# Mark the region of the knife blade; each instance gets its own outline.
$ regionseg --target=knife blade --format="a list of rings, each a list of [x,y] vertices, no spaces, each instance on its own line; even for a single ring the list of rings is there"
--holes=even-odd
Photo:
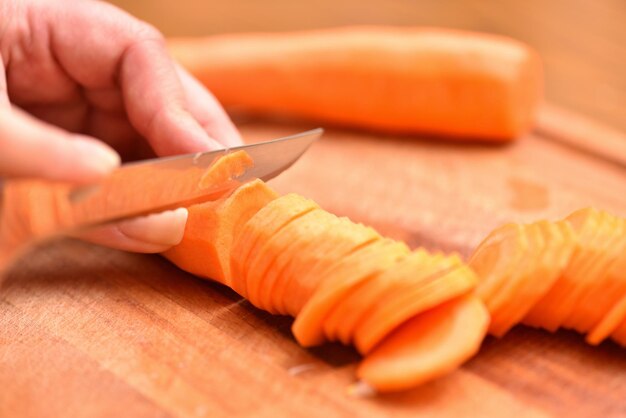
[[[273,140],[215,151],[147,160],[123,165],[97,184],[76,187],[65,183],[57,183],[41,180],[12,180],[3,184],[0,206],[0,273],[18,253],[24,252],[32,243],[57,235],[71,232],[93,226],[218,198],[245,182],[255,179],[269,180],[293,165],[312,143],[322,135],[323,130],[319,128],[298,134]],[[253,165],[237,177],[217,184],[199,185],[208,169],[223,156],[238,151],[245,151],[252,159]]]

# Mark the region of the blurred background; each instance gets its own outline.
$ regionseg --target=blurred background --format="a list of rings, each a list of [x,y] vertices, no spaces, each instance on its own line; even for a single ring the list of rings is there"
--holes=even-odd
[[[306,1],[284,0],[115,0],[111,1],[136,16],[153,24],[169,36],[199,36],[225,32],[264,31],[283,31],[356,24],[416,25],[440,26],[503,34],[526,42],[539,51],[546,67],[546,98],[553,103],[578,112],[626,132],[626,0],[500,0],[324,0]]]

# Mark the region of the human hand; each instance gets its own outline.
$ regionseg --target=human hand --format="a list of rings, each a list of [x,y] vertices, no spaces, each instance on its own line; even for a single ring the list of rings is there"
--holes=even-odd
[[[167,52],[162,35],[155,29],[107,3],[88,0],[0,0],[0,171],[0,178],[36,177],[80,183],[97,181],[117,166],[121,156],[124,160],[210,150],[240,144],[241,140],[237,130],[213,96],[191,76],[173,62]],[[144,252],[160,252],[175,244],[182,238],[187,212],[182,209],[91,231],[82,238],[121,249]]]

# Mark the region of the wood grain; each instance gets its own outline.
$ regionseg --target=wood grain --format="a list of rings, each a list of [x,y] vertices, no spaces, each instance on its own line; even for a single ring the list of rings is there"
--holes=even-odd
[[[596,348],[587,346],[579,335],[564,331],[553,335],[521,326],[500,340],[488,338],[478,356],[450,376],[409,392],[375,398],[353,398],[347,394],[359,356],[351,349],[332,344],[309,350],[298,347],[290,333],[291,319],[269,315],[252,307],[227,288],[189,276],[159,257],[127,254],[65,239],[38,249],[13,269],[0,291],[0,416],[247,416],[288,417],[381,416],[528,416],[615,417],[626,416],[626,358],[622,349],[609,341]],[[272,182],[282,192],[295,191],[313,198],[330,211],[376,226],[381,232],[417,246],[468,253],[491,228],[504,221],[560,217],[581,206],[596,205],[626,216],[626,169],[602,157],[536,133],[511,146],[462,145],[409,138],[386,137],[332,129],[295,166]],[[253,142],[310,128],[301,124],[238,120],[244,135]]]

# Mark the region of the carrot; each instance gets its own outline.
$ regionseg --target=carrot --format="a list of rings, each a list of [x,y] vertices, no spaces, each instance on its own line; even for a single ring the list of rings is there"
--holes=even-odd
[[[354,343],[359,352],[366,354],[392,331],[405,321],[458,296],[470,292],[476,285],[477,279],[473,271],[463,264],[457,256],[445,258],[436,264],[437,271],[426,272],[419,278],[421,267],[401,266],[402,262],[397,266],[387,271],[385,275],[390,275],[399,270],[398,276],[405,276],[394,287],[394,291],[384,302],[374,305],[363,321],[359,323],[355,331]]]
[[[370,280],[376,275],[389,268],[401,258],[410,253],[405,244],[386,239],[374,242],[358,251],[345,257],[327,271],[324,276],[324,280],[317,290],[307,302],[297,316],[292,328],[294,335],[299,343],[306,347],[321,344],[325,340],[323,332],[323,323],[331,310],[356,286],[366,280]]]
[[[230,262],[231,247],[238,229],[263,207],[279,196],[259,179],[237,188],[230,197],[223,200],[195,205],[188,208],[189,214],[182,241],[178,245],[163,253],[167,258],[183,269],[193,274],[203,277],[210,278],[226,285],[231,285]]]
[[[591,344],[598,344],[609,336],[622,345],[624,341],[622,324],[626,319],[626,220],[592,208],[588,208],[574,212],[562,221],[552,223],[543,221],[528,225],[509,224],[495,230],[477,249],[470,259],[470,266],[474,268],[480,279],[476,292],[484,301],[492,317],[489,333],[500,337],[518,322],[554,331],[560,327],[571,328],[587,334],[587,341]]]
[[[235,237],[231,250],[231,269],[233,276],[233,289],[243,296],[247,298],[247,283],[244,279],[247,275],[246,265],[247,260],[254,257],[258,249],[257,243],[267,237],[271,237],[274,233],[294,219],[319,207],[314,202],[294,194],[289,194],[271,202],[257,212],[241,229],[240,233]]]
[[[372,26],[324,29],[290,33],[273,33],[231,34],[201,38],[169,39],[169,49],[176,59],[210,89],[225,104],[264,114],[283,114],[343,125],[396,133],[424,133],[450,137],[502,141],[514,139],[529,131],[533,125],[542,93],[542,68],[537,54],[523,43],[500,36],[444,29],[385,27]]]
[[[489,320],[489,315],[480,300],[471,294],[448,302],[413,318],[397,329],[368,355],[357,369],[357,376],[375,389],[382,392],[396,391],[410,388],[448,373],[458,367],[477,352],[484,337]]]

